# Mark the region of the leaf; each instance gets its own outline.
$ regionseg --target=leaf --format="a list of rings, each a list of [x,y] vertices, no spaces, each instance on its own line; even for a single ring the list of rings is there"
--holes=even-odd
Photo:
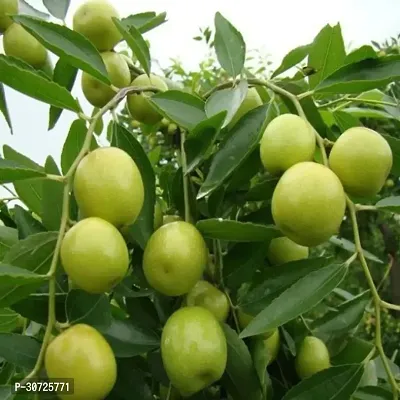
[[[340,129],[343,132],[353,127],[360,126],[362,125],[358,119],[352,115],[344,111],[339,110],[341,111],[333,111],[332,114],[337,125]]]
[[[126,128],[119,124],[115,124],[113,140],[112,145],[122,149],[128,153],[136,163],[141,175],[144,187],[144,204],[134,224],[129,226],[129,233],[139,244],[143,250],[154,229],[154,218],[155,194],[155,177],[153,168],[142,146]]]
[[[64,20],[67,14],[70,3],[70,0],[43,0],[43,3],[49,12],[55,17],[61,20]]]
[[[390,391],[382,387],[372,386],[365,386],[367,387],[362,387],[358,389],[355,393],[352,398],[352,400],[392,400],[393,398],[393,393]]]
[[[140,26],[139,30],[142,34],[147,32],[157,27],[166,22],[167,22],[166,17],[167,13],[163,11],[163,13],[158,14],[153,18],[147,22]]]
[[[228,20],[223,17],[221,13],[217,12],[215,15],[215,32],[214,45],[218,61],[223,69],[232,77],[234,78],[242,72],[245,63],[246,45],[241,34]]]
[[[43,177],[47,175],[44,172],[37,169],[32,169],[23,164],[10,160],[6,160],[0,157],[0,184],[9,183],[16,181],[21,180],[38,177]]]
[[[213,159],[207,176],[205,181],[198,192],[197,199],[201,199],[212,192],[225,182],[243,163],[258,145],[263,133],[263,128],[270,119],[271,115],[271,107],[264,105],[254,109],[249,112],[235,124],[232,130],[231,136],[223,143]]]
[[[22,14],[30,15],[38,17],[46,20],[50,18],[50,15],[44,12],[38,10],[30,5],[27,1],[23,0],[19,0],[19,13]]]
[[[183,128],[190,130],[196,128],[194,127],[207,118],[204,109],[204,102],[199,98],[183,91],[175,90],[169,90],[164,92],[160,92],[153,95],[149,99],[164,116]]]
[[[376,370],[378,378],[384,380],[384,381],[388,381],[388,377],[386,371],[386,370],[383,364],[382,358],[379,355],[374,361],[376,366]],[[387,360],[389,367],[392,372],[392,373],[396,380],[400,380],[400,367],[388,358],[387,359]]]
[[[4,89],[4,87],[2,83],[0,83],[0,110],[4,117],[10,129],[11,133],[13,133],[13,129],[9,112],[6,100]]]
[[[368,356],[374,348],[374,344],[372,342],[368,341],[355,337],[350,337],[350,338],[347,344],[338,354],[331,358],[331,360],[333,365],[343,365],[352,364],[363,363]]]
[[[355,63],[366,59],[373,58],[377,58],[377,54],[376,53],[372,47],[368,45],[364,45],[348,54],[345,59],[344,62],[345,65]]]
[[[386,134],[382,134],[382,136],[386,139],[388,143],[391,148],[393,156],[393,163],[391,171],[391,173],[398,177],[400,176],[400,139],[391,136]]]
[[[142,36],[140,32],[134,25],[130,25],[129,28],[125,28],[124,24],[121,23],[117,18],[113,17],[113,21],[119,31],[137,59],[147,75],[150,75],[151,65],[151,61],[149,48],[146,42]]]
[[[24,239],[27,237],[36,233],[45,232],[46,230],[44,226],[26,210],[19,206],[17,204],[14,208],[14,219],[18,229],[18,239]]]
[[[380,209],[391,211],[395,213],[400,213],[400,196],[389,196],[391,197],[384,198],[377,202],[375,206]]]
[[[132,323],[140,329],[141,328],[149,330],[156,332],[159,327],[160,329],[160,321],[154,304],[149,297],[137,297],[135,298],[126,298],[126,304],[127,310],[130,316]]]
[[[80,111],[79,105],[67,89],[54,82],[50,81],[46,75],[35,70],[27,64],[17,58],[0,55],[0,82],[23,94],[40,101],[54,106],[59,108],[66,109],[76,112]]]
[[[17,328],[19,324],[19,316],[17,313],[12,310],[7,308],[2,308],[4,309],[0,309],[0,332],[4,333],[13,331],[13,330]]]
[[[384,58],[370,59],[363,60],[359,62],[344,66],[325,78],[315,89],[315,93],[332,93],[349,94],[358,93],[385,86],[391,82],[400,79],[400,56],[389,56]]]
[[[362,364],[357,365],[348,365],[328,368],[304,380],[289,390],[282,400],[299,400],[320,399],[339,400],[350,399],[352,394],[355,392],[363,374],[364,370]]]
[[[343,112],[348,113],[357,118],[364,118],[385,119],[392,119],[396,118],[396,117],[390,114],[385,111],[369,108],[354,107],[351,107],[343,109]]]
[[[295,66],[301,62],[308,55],[312,45],[310,44],[297,47],[289,52],[283,59],[279,67],[272,74],[271,79],[277,76]]]
[[[137,28],[142,34],[151,30],[166,22],[166,13],[164,12],[157,15],[155,12],[146,12],[132,15],[131,15],[121,20],[122,24],[127,27],[133,26]]]
[[[258,314],[240,334],[241,338],[262,334],[278,327],[290,321],[299,315],[303,314],[321,302],[342,281],[347,272],[347,268],[345,264],[333,264],[313,272],[308,275],[300,279],[271,302],[263,311]]]
[[[5,255],[9,250],[18,240],[18,233],[17,229],[12,228],[4,226],[0,226],[0,262],[4,257]]]
[[[257,201],[268,200],[272,199],[273,192],[278,182],[279,178],[273,177],[260,182],[255,185],[247,192],[246,197],[247,201]]]
[[[93,44],[83,35],[64,26],[45,21],[41,19],[24,15],[12,16],[15,22],[21,25],[42,44],[53,53],[61,58],[65,59],[71,65],[81,70],[86,72],[105,84],[110,84],[110,80],[104,63],[99,53]]]
[[[254,367],[257,373],[262,390],[263,398],[267,398],[267,367],[269,363],[270,359],[270,353],[266,347],[264,340],[266,339],[260,338],[262,339],[257,338],[251,342],[250,347],[251,354],[253,361]]]

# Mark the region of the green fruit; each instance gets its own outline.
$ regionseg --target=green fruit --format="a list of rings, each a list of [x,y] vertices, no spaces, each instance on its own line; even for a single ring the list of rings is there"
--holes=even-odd
[[[208,259],[208,250],[205,242],[199,231],[192,225],[183,221],[179,221],[164,225],[154,232],[147,243],[143,257],[143,267],[144,273],[150,285],[159,292],[168,296],[179,296],[188,293],[200,279],[205,269]]]
[[[14,22],[5,32],[3,38],[3,45],[5,54],[20,59],[35,68],[42,68],[45,64],[47,60],[47,50],[38,40],[29,33],[20,25]]]
[[[115,147],[107,147],[103,148],[99,148],[91,152],[82,159],[77,168],[74,179],[74,192],[76,199],[78,205],[85,217],[99,217],[117,226],[132,224],[137,218],[142,208],[144,200],[144,188],[142,178],[139,170],[132,158],[124,151]]]
[[[254,316],[248,314],[239,309],[237,313],[237,315],[240,327],[242,330],[245,329],[254,318]]]
[[[272,174],[280,174],[299,162],[308,161],[312,161],[314,156],[316,144],[315,134],[312,126],[302,118],[293,114],[282,114],[271,121],[265,130],[260,143],[260,152],[261,160],[265,168]]]
[[[160,385],[160,400],[180,400],[181,398],[180,394],[179,393],[176,389],[172,387],[168,398],[169,388],[162,385]]]
[[[170,123],[168,126],[168,134],[173,135],[176,133],[178,127],[177,126],[175,123]]]
[[[229,130],[246,114],[250,111],[262,105],[263,104],[262,100],[257,91],[256,88],[253,87],[248,89],[246,96],[239,108],[232,119],[228,125]]]
[[[272,240],[268,248],[267,257],[269,261],[272,265],[277,265],[284,264],[289,262],[308,258],[309,254],[309,248],[299,245],[286,237],[279,237]]]
[[[297,352],[295,363],[296,372],[301,379],[305,379],[331,366],[330,361],[330,357],[329,352],[324,342],[317,338],[311,336],[307,336],[303,341],[300,346]]]
[[[386,179],[385,185],[387,188],[391,188],[394,187],[395,184],[393,180],[392,179],[388,179],[387,181]]]
[[[162,118],[161,122],[161,126],[165,128],[167,128],[169,126],[170,122],[167,118]]]
[[[164,215],[163,218],[163,225],[169,224],[169,223],[178,221],[182,221],[182,218],[178,215]]]
[[[376,386],[378,385],[378,381],[376,364],[374,360],[370,360],[369,362],[365,364],[364,368],[364,372],[362,376],[361,380],[359,384],[359,387],[370,386]]]
[[[270,365],[276,358],[279,352],[280,346],[280,336],[279,329],[275,329],[269,337],[263,340],[263,341],[265,348],[268,353],[268,365]]]
[[[84,36],[91,41],[96,48],[100,51],[110,51],[122,38],[122,36],[115,25],[112,19],[113,17],[119,19],[119,14],[112,4],[106,0],[88,0],[78,8],[73,17],[73,29]]]
[[[135,129],[139,129],[141,125],[139,121],[133,120],[131,122],[131,126]]]
[[[9,15],[18,14],[19,8],[19,4],[18,0],[1,0],[0,3],[0,33],[2,33],[6,31],[8,27],[12,25],[13,24],[13,20],[9,17]]]
[[[113,225],[106,221],[95,217],[82,220],[72,227],[66,234],[62,242],[60,255],[62,264],[66,273],[73,282],[79,287],[89,293],[93,293],[98,294],[109,291],[124,278],[128,270],[129,262],[129,255],[127,246],[121,234]]]
[[[132,117],[142,123],[149,125],[153,125],[162,120],[162,116],[147,99],[154,93],[150,92],[144,92],[139,94],[133,94],[128,96],[127,103],[128,109]],[[145,73],[135,78],[130,86],[143,87],[153,86],[162,91],[166,91],[168,88],[164,81],[158,76],[151,74],[149,78]]]
[[[45,366],[47,374],[50,379],[59,379],[72,378],[74,383],[74,392],[70,394],[57,394],[63,400],[86,400],[90,399],[95,400],[105,399],[115,384],[117,375],[117,363],[113,352],[110,346],[103,336],[94,328],[85,324],[78,324],[69,328],[53,339],[46,350],[45,357]]]
[[[227,345],[224,333],[219,323],[210,311],[201,307],[184,307],[175,312],[167,321],[162,332],[161,343],[161,355],[166,372],[173,386],[179,390],[182,395],[187,397],[205,388],[220,379],[225,371],[227,360]]]
[[[82,90],[85,97],[93,106],[100,108],[104,107],[116,94],[109,85],[104,84],[89,74],[83,71],[81,80]],[[130,83],[130,72],[127,64],[119,54],[114,52],[103,52],[101,56],[106,67],[111,84],[118,88],[128,87]]]
[[[333,146],[329,158],[330,166],[333,172],[338,176],[342,183],[346,192],[355,196],[369,197],[374,196],[381,190],[391,170],[393,162],[393,157],[391,149],[387,141],[378,133],[370,129],[363,127],[355,127],[347,130],[340,136]]]
[[[346,200],[342,184],[337,176],[328,168],[320,164],[309,162],[303,162],[295,165],[287,170],[280,179],[274,191],[272,199],[272,215],[275,223],[282,233],[297,244],[309,247],[318,245],[326,241],[338,231],[345,214]]]
[[[186,297],[186,305],[191,307],[196,306],[204,307],[213,313],[217,320],[221,322],[225,322],[228,316],[230,308],[227,296],[225,294],[210,283],[203,280],[199,280],[196,284],[190,291]]]
[[[156,230],[162,226],[163,224],[163,215],[161,206],[159,198],[158,200],[157,198],[155,203],[154,218],[154,230]]]

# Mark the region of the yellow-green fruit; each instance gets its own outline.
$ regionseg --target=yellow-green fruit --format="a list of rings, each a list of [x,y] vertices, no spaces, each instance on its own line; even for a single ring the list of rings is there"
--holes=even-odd
[[[12,25],[13,22],[9,15],[18,14],[19,9],[19,5],[18,0],[1,0],[0,3],[0,33],[6,31],[8,27]]]
[[[330,357],[329,352],[324,342],[318,338],[311,336],[307,336],[303,341],[298,349],[295,364],[296,371],[298,375],[301,379],[305,379],[331,366],[330,361]]]
[[[85,217],[99,217],[117,226],[132,224],[138,216],[142,208],[144,200],[144,188],[142,178],[139,169],[131,157],[124,151],[115,147],[106,147],[104,148],[99,148],[91,152],[82,159],[77,168],[74,179],[74,192],[78,205]]]
[[[394,187],[395,184],[393,180],[392,179],[388,179],[387,181],[386,179],[385,185],[387,188],[391,188]]]
[[[310,247],[318,245],[326,241],[333,235],[337,233],[345,214],[346,200],[342,184],[337,176],[328,167],[312,162],[303,162],[295,165],[288,169],[280,179],[274,191],[272,199],[272,214],[276,225],[284,235],[299,245]]]
[[[279,329],[275,329],[269,337],[263,340],[264,345],[269,357],[268,361],[268,365],[270,365],[276,358],[279,352],[280,346],[280,336]]]
[[[227,345],[224,333],[220,324],[211,312],[201,307],[184,307],[175,312],[168,320],[163,329],[161,341],[161,355],[166,372],[173,386],[178,389],[183,396],[187,397],[201,390],[219,380],[222,376],[226,367],[227,359]]]
[[[153,233],[146,245],[143,257],[143,267],[144,273],[150,285],[159,292],[168,296],[179,296],[188,293],[200,279],[205,269],[208,259],[208,250],[205,242],[199,231],[192,225],[183,221],[177,221],[163,226]]]
[[[263,104],[262,100],[257,91],[256,88],[252,87],[253,88],[249,88],[246,96],[239,108],[232,119],[228,125],[229,129],[233,127],[238,121],[241,118],[250,111],[262,105]]]
[[[116,94],[109,85],[101,82],[86,72],[83,72],[81,80],[82,90],[84,95],[91,105],[100,108],[106,105]],[[127,64],[120,54],[113,52],[103,52],[101,56],[105,65],[111,84],[118,88],[128,87],[130,83],[130,72]]]
[[[272,265],[278,265],[290,262],[303,259],[308,258],[309,254],[309,248],[304,246],[299,245],[286,237],[279,237],[272,240],[268,248],[267,257],[269,261]]]
[[[237,313],[237,315],[239,322],[240,327],[242,330],[245,329],[254,318],[254,316],[248,314],[239,309]]]
[[[141,125],[139,121],[133,120],[131,122],[131,126],[135,129],[141,128],[140,127]]]
[[[301,117],[293,114],[282,114],[271,121],[265,130],[260,143],[260,152],[261,160],[265,168],[272,174],[280,174],[295,164],[305,161],[312,161],[314,156],[316,143],[315,134],[311,125]]]
[[[347,130],[340,136],[333,146],[329,158],[329,163],[331,168],[341,181],[344,187],[346,192],[352,195],[366,197],[375,196],[382,188],[389,174],[392,167],[393,157],[391,149],[387,141],[378,133],[368,128],[362,127],[355,127]]]
[[[122,38],[122,36],[115,25],[112,19],[114,17],[119,19],[119,13],[109,1],[105,0],[88,0],[78,8],[73,17],[73,29],[77,32],[83,35],[92,42],[99,51],[110,51]]]
[[[178,221],[182,221],[182,218],[178,215],[164,215],[163,218],[163,225],[169,224],[169,223]]]
[[[229,312],[229,304],[227,296],[225,294],[210,283],[203,280],[199,280],[196,284],[189,292],[186,297],[186,305],[191,307],[198,306],[203,307],[211,311],[218,321],[223,322],[227,319]]]
[[[3,38],[3,43],[4,51],[6,55],[18,58],[36,68],[40,68],[44,66],[47,60],[47,50],[38,40],[29,33],[20,25],[14,22],[5,32]]]
[[[176,389],[172,387],[170,393],[169,392],[169,387],[168,387],[161,385],[160,386],[160,400],[180,400],[181,398],[180,394],[179,393]],[[168,396],[169,393],[169,398]]]
[[[128,271],[129,261],[129,256],[128,249],[122,235],[113,225],[106,221],[95,217],[91,217],[81,221],[68,230],[63,240],[61,247],[61,260],[65,271],[71,280],[79,287],[89,293],[94,293],[98,294],[109,291],[117,284],[121,281]]]
[[[168,134],[173,135],[176,133],[178,127],[177,126],[175,123],[170,123],[168,126]]]
[[[117,366],[114,354],[110,346],[103,336],[94,328],[85,324],[78,324],[69,328],[52,340],[47,349],[45,355],[45,366],[47,374],[50,379],[59,379],[72,378],[74,383],[74,392],[70,394],[65,394],[57,393],[62,400],[101,400],[107,397],[115,384],[117,375]]]
[[[162,120],[162,116],[149,101],[148,97],[154,94],[150,92],[144,92],[142,93],[129,95],[127,101],[128,110],[133,118],[147,125],[153,125]],[[145,73],[135,78],[131,84],[131,86],[142,87],[154,86],[161,91],[166,91],[168,88],[165,82],[158,76],[151,74],[149,78]]]
[[[154,218],[154,230],[156,230],[163,225],[163,216],[160,200],[157,199],[155,203]]]

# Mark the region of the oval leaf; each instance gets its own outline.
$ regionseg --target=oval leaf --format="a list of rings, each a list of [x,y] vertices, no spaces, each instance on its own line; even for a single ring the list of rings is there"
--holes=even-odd
[[[300,63],[308,54],[311,47],[311,44],[300,46],[292,50],[285,56],[280,65],[274,72],[271,77],[273,78],[279,75],[284,72]]]
[[[14,208],[14,219],[18,229],[18,235],[19,239],[24,239],[31,235],[42,232],[46,231],[45,227],[35,218],[32,215],[32,214],[20,206],[16,205]]]
[[[0,226],[0,262],[4,257],[5,255],[10,249],[18,240],[18,233],[17,229],[12,228],[4,226]]]
[[[0,157],[0,184],[9,183],[19,180],[23,180],[38,177],[43,177],[47,175],[43,171],[36,169],[32,169],[27,166],[11,160],[6,160]]]
[[[43,3],[49,12],[55,17],[61,20],[64,20],[67,14],[70,3],[70,0],[43,0]]]
[[[19,315],[14,311],[10,309],[6,308],[2,309],[0,309],[0,332],[4,333],[11,332],[18,327],[19,323]]]
[[[9,112],[5,95],[3,83],[0,83],[0,110],[4,117],[10,129],[11,133],[13,133],[13,129]]]
[[[392,196],[385,198],[377,202],[375,206],[380,209],[382,209],[390,211],[396,213],[400,213],[400,196]]]

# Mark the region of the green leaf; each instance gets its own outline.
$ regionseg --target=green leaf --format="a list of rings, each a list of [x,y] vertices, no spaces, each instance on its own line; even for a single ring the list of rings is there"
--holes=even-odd
[[[156,332],[160,327],[160,320],[158,316],[157,311],[154,304],[149,297],[138,297],[134,298],[126,298],[126,306],[132,322],[138,329],[142,328],[148,330]]]
[[[154,12],[145,12],[140,14],[131,15],[121,20],[122,24],[127,27],[133,26],[137,28],[142,34],[151,30],[157,27],[166,22],[166,14],[165,12],[158,14]]]
[[[246,199],[249,201],[256,201],[271,200],[273,193],[278,182],[279,178],[274,177],[272,178],[268,178],[263,181],[258,183],[251,188],[246,195]]]
[[[383,209],[391,211],[395,213],[400,213],[400,196],[389,196],[391,197],[384,198],[377,202],[375,206],[380,209]]]
[[[215,32],[214,45],[218,61],[223,69],[232,77],[234,78],[242,72],[245,63],[246,45],[240,32],[226,19],[218,11],[215,15]]]
[[[354,116],[344,111],[339,110],[341,111],[333,111],[332,114],[336,123],[342,132],[343,132],[353,127],[360,126],[362,125],[358,119]]]
[[[388,381],[388,377],[386,371],[386,370],[383,364],[382,358],[379,355],[374,361],[376,366],[376,370],[378,378],[384,380],[384,381]],[[400,367],[388,358],[387,359],[387,360],[389,367],[392,372],[392,373],[396,380],[400,380]]]
[[[3,259],[5,255],[9,250],[18,240],[18,233],[17,229],[12,228],[4,226],[0,226],[0,261],[3,260]]]
[[[35,99],[62,109],[67,109],[72,111],[79,112],[80,110],[78,103],[67,89],[54,82],[50,81],[48,77],[43,73],[39,73],[30,66],[17,58],[0,55],[0,82],[10,87],[15,90]]]
[[[398,177],[400,177],[400,139],[391,136],[386,134],[382,134],[382,136],[386,139],[388,143],[391,148],[393,156],[393,163],[391,171],[391,173]]]
[[[352,398],[352,400],[392,400],[393,398],[393,393],[390,391],[382,387],[374,386],[367,386],[365,387],[359,388],[354,394]]]
[[[151,65],[151,61],[149,48],[146,42],[142,36],[139,30],[133,25],[129,26],[129,28],[125,28],[124,24],[114,17],[113,21],[119,31],[137,59],[147,75],[150,75]]]
[[[201,187],[197,196],[197,200],[211,193],[226,181],[246,160],[252,152],[258,145],[263,133],[263,128],[270,119],[272,107],[268,107],[267,105],[263,105],[252,110],[239,120],[232,130],[231,135],[221,146],[219,150],[214,157],[211,164],[210,169],[205,181]]]
[[[311,48],[311,44],[301,46],[297,47],[289,52],[283,59],[280,65],[273,73],[271,79],[277,76],[295,66],[305,59],[306,56],[308,55]]]
[[[348,342],[346,346],[336,355],[331,359],[333,365],[342,365],[362,363],[368,356],[374,348],[374,344],[372,342],[368,341],[355,337],[351,337]]]
[[[148,157],[150,162],[154,169],[156,166],[161,158],[162,147],[161,146],[157,146],[151,150],[147,153],[147,157]]]
[[[2,308],[4,309],[0,309],[0,332],[4,333],[13,331],[13,330],[17,328],[19,324],[19,316],[16,312],[12,310],[7,308]]]
[[[141,175],[144,187],[144,203],[139,215],[134,224],[129,226],[129,233],[139,244],[143,250],[154,229],[154,217],[155,195],[155,177],[153,168],[142,146],[126,128],[119,124],[115,124],[113,140],[112,145],[122,149],[128,153],[136,163]]]
[[[18,239],[24,239],[31,235],[42,232],[46,231],[45,227],[35,218],[32,215],[32,214],[20,206],[16,205],[14,208],[14,219],[18,229]]]
[[[376,53],[372,47],[368,45],[364,45],[359,48],[353,51],[347,55],[344,61],[344,64],[350,64],[358,62],[366,59],[377,58],[377,54]]]
[[[17,400],[16,396],[13,392],[11,384],[10,386],[4,385],[0,385],[0,399],[3,400]],[[22,1],[24,0],[20,0]],[[20,400],[19,398],[18,400]]]
[[[397,118],[385,111],[369,108],[354,107],[350,107],[348,108],[343,109],[343,112],[348,113],[357,118],[363,118],[384,119],[392,119]]]
[[[263,398],[267,398],[267,386],[268,380],[267,369],[270,359],[270,353],[266,347],[264,338],[255,338],[250,344],[250,350],[253,361],[254,367],[257,373],[262,390]]]
[[[315,271],[300,279],[271,302],[262,312],[258,314],[242,332],[240,335],[241,338],[262,334],[282,325],[303,314],[321,302],[342,281],[347,272],[347,268],[345,264],[333,264]]]
[[[77,32],[72,30],[65,26],[45,21],[41,19],[24,15],[12,16],[15,22],[21,25],[42,44],[53,53],[61,58],[65,59],[71,65],[81,70],[86,72],[105,84],[110,84],[110,82],[106,68],[102,59],[99,53],[93,44],[84,36]]]
[[[164,116],[183,128],[190,130],[196,128],[194,127],[207,118],[204,109],[204,102],[200,98],[185,92],[177,90],[169,90],[164,92],[160,92],[153,95],[149,99]]]
[[[67,14],[70,3],[70,0],[43,0],[43,3],[49,12],[55,17],[61,20],[64,20]]]
[[[358,93],[385,86],[391,82],[400,79],[400,56],[389,56],[384,58],[368,59],[348,65],[344,66],[325,78],[314,90],[318,93],[332,93],[349,94]]]
[[[340,25],[339,23],[333,27],[328,24],[321,30],[315,38],[309,50],[308,65],[314,68],[317,72],[309,77],[310,89],[315,87],[328,76],[343,65],[346,54]]]
[[[6,160],[0,157],[0,184],[9,183],[20,180],[23,180],[31,178],[43,177],[47,175],[44,172],[37,169],[32,169],[23,164],[10,160]]]
[[[329,368],[320,372],[301,382],[288,391],[282,400],[299,400],[322,399],[339,400],[350,399],[352,394],[355,392],[363,374],[363,364],[355,365],[348,365]]]
[[[10,129],[11,133],[13,133],[13,129],[9,112],[6,100],[4,89],[4,87],[2,83],[0,83],[0,110],[4,117]]]

